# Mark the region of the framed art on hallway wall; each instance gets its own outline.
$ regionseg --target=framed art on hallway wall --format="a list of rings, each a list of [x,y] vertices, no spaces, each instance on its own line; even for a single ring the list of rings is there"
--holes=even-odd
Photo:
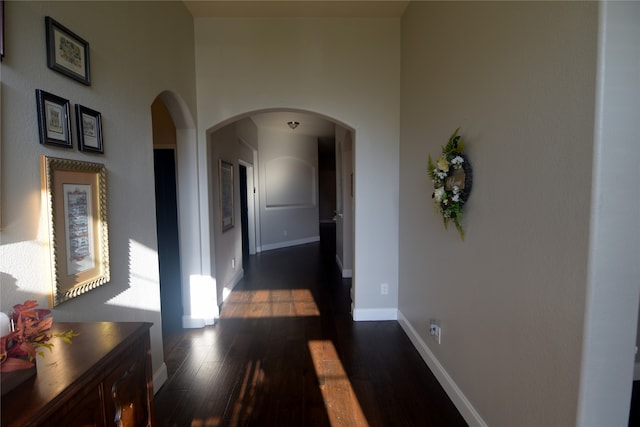
[[[226,231],[234,227],[234,187],[233,164],[220,159],[219,164],[219,198],[222,232]]]
[[[89,43],[58,22],[48,16],[45,19],[46,46],[47,54],[47,65],[49,68],[88,86],[91,84],[90,77],[90,59]]]
[[[44,145],[50,145],[67,148],[72,148],[71,124],[70,115],[70,102],[66,99],[39,89],[36,90],[37,111],[40,143]]]
[[[81,151],[86,151],[104,154],[102,128],[102,119],[100,113],[96,111],[78,104],[76,104],[76,121],[78,144],[78,149]]]
[[[103,164],[41,156],[41,164],[43,204],[47,209],[51,266],[52,288],[50,300],[52,307],[104,284],[110,280],[106,190],[106,168]]]

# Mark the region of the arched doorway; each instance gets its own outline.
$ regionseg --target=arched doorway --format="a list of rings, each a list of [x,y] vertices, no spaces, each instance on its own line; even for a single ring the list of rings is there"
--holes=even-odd
[[[178,224],[176,166],[176,128],[169,112],[162,100],[158,98],[151,104],[153,139],[155,189],[156,201],[156,216],[160,286],[162,326],[163,338],[166,343],[172,335],[182,330],[182,290],[180,258]]]
[[[353,218],[353,180],[352,129],[334,119],[313,112],[297,110],[259,110],[237,116],[209,129],[207,133],[207,158],[212,185],[211,192],[210,215],[212,219],[211,244],[214,255],[218,303],[221,304],[244,273],[236,269],[247,254],[242,252],[242,241],[247,242],[241,227],[244,197],[254,197],[255,209],[256,250],[259,252],[307,243],[320,240],[320,223],[331,222],[332,230],[337,230],[336,223],[339,217],[341,235],[333,239],[342,246],[335,253],[337,263],[344,277],[351,277],[352,266],[344,264],[352,262],[352,227],[341,227],[346,215],[349,226]],[[237,197],[236,227],[223,230],[220,224],[219,162],[232,163],[237,177],[248,165],[253,171],[253,187],[242,193],[238,184],[234,190]],[[329,214],[320,211],[322,196],[330,197]],[[331,152],[331,162],[321,159],[327,151]],[[322,170],[327,162],[332,165],[332,170]],[[333,178],[328,189],[326,176]],[[342,155],[342,150],[348,150],[348,155]]]
[[[163,154],[163,162],[170,162],[164,166],[174,171],[162,169],[170,183],[161,183],[163,192],[172,193],[163,186],[175,186],[175,196],[168,203],[171,207],[165,209],[174,211],[177,218],[166,228],[172,231],[170,254],[173,262],[171,269],[174,275],[170,280],[178,283],[174,300],[171,319],[167,318],[168,324],[164,329],[200,327],[213,322],[215,313],[198,312],[197,303],[204,300],[198,290],[213,287],[211,278],[208,274],[206,250],[203,246],[202,231],[202,216],[199,208],[203,189],[199,175],[195,124],[185,103],[178,95],[170,91],[164,91],[155,99],[151,108],[154,139],[154,148],[171,152]],[[163,245],[159,235],[159,246]],[[163,313],[163,317],[167,317],[169,313]],[[174,277],[178,269],[178,278]],[[159,252],[166,248],[160,247]],[[163,280],[161,276],[161,288]]]

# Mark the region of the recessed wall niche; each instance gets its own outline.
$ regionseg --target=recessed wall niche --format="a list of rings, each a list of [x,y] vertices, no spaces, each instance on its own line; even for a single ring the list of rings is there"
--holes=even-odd
[[[306,207],[315,206],[316,202],[316,168],[307,162],[295,157],[278,157],[267,162],[265,171],[266,179],[266,208],[283,207]]]

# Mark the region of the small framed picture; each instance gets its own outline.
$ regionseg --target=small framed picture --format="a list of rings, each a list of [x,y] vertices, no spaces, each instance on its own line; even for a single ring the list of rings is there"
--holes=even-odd
[[[46,36],[47,56],[47,66],[51,69],[61,73],[86,85],[90,85],[90,76],[89,43],[47,15],[45,18]]]
[[[78,140],[78,146],[80,151],[86,151],[100,153],[104,153],[102,131],[101,114],[96,111],[78,104],[76,104],[76,120]]]
[[[40,143],[46,145],[51,145],[68,148],[72,148],[72,142],[70,126],[70,104],[68,100],[41,90],[37,88],[36,93],[38,120]]]

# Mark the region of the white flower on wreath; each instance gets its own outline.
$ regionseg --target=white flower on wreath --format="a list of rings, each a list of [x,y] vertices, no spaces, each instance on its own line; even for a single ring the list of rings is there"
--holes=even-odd
[[[444,187],[440,187],[434,191],[434,198],[436,203],[440,203],[441,202],[445,192]]]
[[[451,163],[454,167],[454,169],[459,169],[462,164],[464,161],[464,159],[460,156],[455,156],[451,161]]]

